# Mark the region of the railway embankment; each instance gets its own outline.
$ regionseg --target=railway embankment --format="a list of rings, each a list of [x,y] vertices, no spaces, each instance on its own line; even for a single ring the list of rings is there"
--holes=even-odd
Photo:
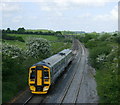
[[[94,76],[96,80],[97,84],[97,89],[99,97],[99,103],[114,103],[118,104],[120,102],[119,95],[119,87],[120,89],[119,80],[120,76],[119,75],[119,65],[118,67],[119,59],[119,54],[120,38],[119,34],[111,34],[107,33],[99,34],[95,33],[97,34],[87,34],[83,39],[83,36],[79,36],[78,39],[88,48],[89,52],[89,60],[88,58],[89,63],[96,71],[96,75]]]

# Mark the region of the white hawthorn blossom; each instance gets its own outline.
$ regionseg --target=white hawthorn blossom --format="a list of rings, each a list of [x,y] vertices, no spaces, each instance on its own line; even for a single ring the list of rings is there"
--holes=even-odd
[[[3,56],[7,56],[13,58],[13,59],[19,57],[20,57],[24,58],[24,54],[23,50],[17,47],[18,46],[9,45],[6,43],[5,42],[2,46],[2,54]]]
[[[99,62],[100,62],[105,60],[106,56],[105,54],[100,54],[102,55],[98,55],[97,59],[96,57],[98,63]]]
[[[37,38],[29,37],[27,40],[26,44],[28,49],[27,50],[27,55],[31,56],[35,58],[42,58],[40,57],[44,58],[50,55],[51,52],[50,47],[50,43],[45,39],[41,38]]]

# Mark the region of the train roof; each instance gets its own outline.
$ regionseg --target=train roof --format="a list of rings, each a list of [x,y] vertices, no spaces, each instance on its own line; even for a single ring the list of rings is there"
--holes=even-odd
[[[55,65],[55,63],[60,61],[61,60],[67,55],[71,52],[73,51],[69,49],[65,49],[60,52],[50,57],[45,59],[42,61],[35,64],[34,66],[37,65],[42,65],[46,66],[51,67],[54,65]]]

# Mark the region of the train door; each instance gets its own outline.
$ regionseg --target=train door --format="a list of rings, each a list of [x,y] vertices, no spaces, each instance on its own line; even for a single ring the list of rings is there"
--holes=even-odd
[[[36,83],[37,86],[42,86],[43,84],[43,72],[44,68],[41,66],[37,66],[36,69],[37,72]]]
[[[42,80],[43,82],[42,77],[43,77],[42,74],[42,70],[37,70],[37,85],[40,85],[38,86],[42,85]]]

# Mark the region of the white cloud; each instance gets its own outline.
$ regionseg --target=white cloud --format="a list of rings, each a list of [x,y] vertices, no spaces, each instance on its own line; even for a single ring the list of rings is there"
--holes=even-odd
[[[21,20],[22,20],[25,25],[26,23],[26,19],[22,19],[26,17],[16,16],[15,12],[16,10],[19,11],[21,7],[20,6],[18,2],[34,2],[33,5],[35,4],[39,5],[39,8],[44,12],[46,11],[47,13],[43,14],[43,17],[41,13],[41,18],[44,18],[44,16],[47,21],[46,17],[47,18],[51,18],[49,20],[50,24],[49,23],[48,24],[48,26],[51,25],[50,26],[54,25],[56,27],[56,22],[57,23],[61,23],[57,25],[61,28],[61,27],[62,27],[66,28],[83,27],[85,26],[85,28],[88,27],[92,29],[92,28],[102,28],[100,27],[96,27],[97,20],[98,22],[98,26],[103,25],[103,28],[107,29],[104,25],[103,23],[107,23],[108,27],[109,25],[108,29],[113,26],[116,25],[115,21],[117,21],[118,14],[117,10],[117,6],[115,7],[110,11],[106,14],[104,14],[104,10],[102,15],[102,13],[95,16],[94,12],[91,11],[91,15],[90,13],[85,13],[89,11],[82,12],[81,11],[80,16],[73,15],[75,16],[71,18],[68,17],[71,10],[73,11],[78,9],[82,9],[81,10],[85,8],[86,9],[92,8],[91,10],[96,9],[97,12],[97,8],[96,7],[101,8],[109,5],[105,5],[109,2],[117,3],[120,0],[2,0],[6,5],[5,4],[4,10],[6,14],[6,17],[13,13],[15,16],[9,18],[7,19],[11,19],[11,22],[14,23],[22,23]],[[38,19],[35,17],[33,17],[35,21],[36,20]],[[43,21],[43,23],[41,21],[41,25],[45,22]],[[10,5],[9,2],[12,2]],[[76,17],[79,16],[77,19]],[[29,20],[28,17],[27,20]],[[28,25],[27,23],[26,27]],[[60,27],[60,24],[62,26]],[[30,17],[32,18],[31,15]],[[33,20],[33,19],[29,19],[32,20]],[[38,23],[37,21],[36,24]],[[95,8],[93,8],[94,6]],[[19,15],[18,13],[17,15]],[[45,15],[47,14],[47,16]],[[24,22],[25,20],[25,24]],[[93,23],[93,27],[92,25]],[[12,26],[14,26],[13,24]],[[115,28],[114,26],[113,28]],[[97,29],[99,30],[101,29]],[[38,13],[39,15],[39,12]],[[86,25],[87,24],[89,25]]]
[[[46,0],[2,0],[2,2],[41,2]]]
[[[38,17],[36,16],[31,16],[33,17],[28,17],[34,20],[38,19]]]
[[[19,23],[22,19],[24,17],[21,16],[17,16],[13,18],[12,21],[12,22],[17,23]]]
[[[92,16],[92,14],[90,13],[83,13],[85,14],[81,14],[81,15],[77,17],[80,18],[87,18]]]
[[[86,7],[91,6],[91,7],[94,6],[103,6],[108,2],[117,2],[120,0],[3,0],[3,2],[37,2],[37,5],[39,1],[40,2],[41,8],[42,10],[47,11],[58,9],[61,10],[68,9],[74,6],[74,7],[77,6],[83,7],[88,6]],[[55,5],[50,5],[53,4]]]
[[[35,3],[39,4],[40,9],[44,11],[50,12],[52,11],[58,15],[58,16],[62,16],[62,11],[64,11],[72,8],[79,7],[83,8],[84,7],[88,7],[86,8],[90,7],[94,7],[103,6],[108,2],[117,2],[120,0],[3,0],[3,10],[6,11],[10,11],[8,12],[21,9],[18,7],[20,6],[14,5],[4,4],[4,2],[37,2]]]
[[[46,6],[41,6],[41,10],[46,11],[51,11],[51,8],[50,8]]]
[[[109,14],[105,14],[103,15],[96,15],[93,19],[93,20],[98,21],[109,21],[109,17],[110,19]]]
[[[115,6],[111,11],[110,13],[114,19],[118,19],[118,6]]]
[[[11,3],[13,4],[9,3],[5,2],[7,3],[1,3],[1,10],[4,12],[12,12],[17,11],[21,9],[19,5],[17,4],[15,4]]]
[[[109,2],[118,2],[118,0],[38,0],[41,2],[36,4],[39,4],[40,9],[44,11],[51,12],[55,13],[57,16],[63,16],[63,11],[67,11],[67,10],[71,11],[70,10],[78,7],[79,9],[81,6],[81,9],[85,8],[100,7],[104,6]],[[83,15],[85,16],[81,16],[81,18],[87,17],[89,15],[87,14]],[[103,16],[98,16],[98,18],[103,18],[101,17]],[[102,17],[105,18],[106,16]]]
[[[110,20],[114,21],[112,20],[117,21],[118,19],[118,6],[116,6],[107,14],[101,14],[94,17],[94,20],[98,21],[102,20],[103,21],[110,21]]]
[[[55,2],[60,3],[71,2],[72,1],[78,3],[85,2],[89,2],[87,3],[92,2],[116,2],[120,0],[83,0],[85,1],[81,0],[2,0],[2,2]]]

